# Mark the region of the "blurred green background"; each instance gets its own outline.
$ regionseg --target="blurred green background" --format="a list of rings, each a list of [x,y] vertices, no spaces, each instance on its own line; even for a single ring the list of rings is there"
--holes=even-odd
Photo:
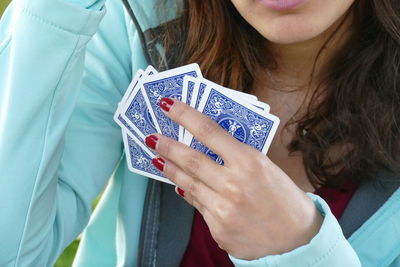
[[[8,0],[0,0],[0,15],[1,15],[6,7],[10,1]]]
[[[70,267],[72,264],[72,262],[79,244],[79,240],[75,240],[70,246],[66,248],[64,252],[60,257],[57,262],[56,261],[55,267]],[[7,6],[9,4],[10,0],[0,0],[0,17]],[[93,203],[93,207],[97,204],[97,200]]]

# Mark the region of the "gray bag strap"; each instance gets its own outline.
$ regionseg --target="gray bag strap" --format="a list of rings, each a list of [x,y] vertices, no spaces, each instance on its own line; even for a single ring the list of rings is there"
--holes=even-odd
[[[158,236],[158,240],[156,260],[156,266],[165,267],[174,267],[179,266],[185,253],[190,240],[194,214],[194,208],[190,205],[178,195],[175,192],[175,187],[168,184],[163,184],[162,187],[161,201],[160,222]]]
[[[156,181],[151,179],[148,186],[146,199],[145,199],[141,231],[139,249],[138,262],[137,266],[144,267],[151,267],[155,266],[166,267],[175,267],[179,265],[183,257],[190,239],[191,230],[194,213],[194,208],[189,205],[179,196],[175,192],[174,186]]]
[[[339,221],[345,237],[348,238],[370,218],[390,197],[400,186],[400,179],[394,175],[386,172],[381,172],[379,182],[368,182],[360,186],[354,194]]]
[[[142,218],[141,231],[139,242],[138,259],[137,266],[144,267],[150,267],[155,265],[156,259],[156,254],[157,238],[159,223],[160,209],[161,183],[155,180],[149,179],[147,190]]]

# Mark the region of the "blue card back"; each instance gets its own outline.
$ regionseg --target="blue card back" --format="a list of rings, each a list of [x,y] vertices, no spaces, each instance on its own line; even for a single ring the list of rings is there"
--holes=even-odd
[[[143,94],[141,90],[137,90],[134,94],[132,99],[128,107],[125,111],[124,115],[137,129],[140,136],[142,140],[148,135],[157,132],[155,125],[145,101]],[[133,133],[133,128],[126,125],[129,130]]]
[[[188,66],[183,67],[155,75],[148,80],[143,82],[143,88],[145,91],[149,100],[152,111],[153,109],[155,120],[159,127],[162,134],[173,139],[178,140],[179,138],[179,125],[174,122],[165,115],[159,105],[161,98],[166,97],[181,100],[184,76],[188,75],[194,77],[202,76],[196,63]]]
[[[200,103],[199,110],[206,115],[218,123],[224,129],[238,140],[249,145],[262,152],[266,152],[279,123],[279,119],[272,115],[263,113],[263,111],[249,104],[241,103],[234,99],[213,88],[211,88],[208,94],[202,96],[207,98]],[[208,155],[220,164],[223,164],[223,160],[209,149],[193,137],[190,142],[190,147],[191,147]]]

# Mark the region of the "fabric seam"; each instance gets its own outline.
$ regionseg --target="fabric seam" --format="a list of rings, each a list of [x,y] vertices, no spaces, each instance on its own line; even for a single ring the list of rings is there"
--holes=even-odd
[[[41,154],[41,160],[35,176],[35,182],[32,190],[28,208],[25,219],[25,222],[18,249],[16,256],[15,262],[15,266],[17,267],[25,237],[32,208],[33,199],[34,199],[37,188],[39,178],[38,175],[39,170],[42,168],[44,154],[47,149],[47,138],[49,127],[49,122],[51,115],[51,110],[54,110],[54,101],[55,97],[59,90],[60,85],[63,80],[64,74],[68,68],[70,63],[74,56],[77,52],[77,47],[81,40],[81,36],[79,34],[75,44],[75,45],[70,55],[60,76],[54,91],[52,95],[51,104],[50,104],[48,116],[46,122],[44,141],[44,145]],[[36,18],[38,17],[33,17]]]
[[[390,252],[391,257],[389,258],[390,257],[385,257],[385,258],[381,264],[378,266],[382,267],[386,267],[387,266],[395,260],[396,260],[396,259],[399,255],[398,250],[399,252],[399,248],[398,247],[394,247],[396,248],[393,248]],[[397,249],[397,254],[396,252]]]
[[[10,42],[12,38],[12,31],[14,30],[15,26],[15,24],[13,20],[11,18],[11,21],[7,30],[7,31],[2,39],[1,38],[0,45],[0,55],[4,51]],[[15,12],[15,7],[10,5],[6,7],[8,8],[12,8],[11,12]],[[8,9],[5,9],[3,15],[7,10]],[[4,18],[0,16],[0,19]],[[13,13],[12,15],[14,15]]]
[[[88,36],[92,36],[89,34],[87,34],[76,31],[66,29],[56,24],[37,15],[32,12],[26,7],[22,5],[21,6],[22,12],[26,14],[32,18],[40,22],[50,26],[54,28],[65,32],[74,34]],[[91,13],[86,20],[85,27],[87,24],[90,17],[91,19]]]
[[[349,240],[353,241],[357,241],[358,238],[368,230],[374,232],[376,232],[376,228],[377,220],[382,218],[383,217],[388,217],[388,211],[392,210],[392,208],[395,204],[394,198],[395,199],[400,197],[396,194],[391,197],[388,201],[388,206],[383,206],[381,210],[374,214],[377,215],[379,214],[381,216],[374,216],[369,219],[371,220],[366,222],[369,224],[364,227],[361,227],[358,232],[355,233],[354,237],[350,237]],[[373,228],[373,231],[368,229],[370,229]]]
[[[30,214],[32,209],[32,203],[37,189],[38,179],[38,173],[42,166],[42,162],[47,145],[47,137],[49,125],[49,121],[51,116],[51,112],[50,111],[54,109],[54,99],[59,90],[60,84],[62,83],[64,75],[69,66],[70,63],[76,53],[78,53],[78,46],[81,40],[82,36],[86,36],[83,34],[76,34],[77,36],[74,47],[70,55],[60,76],[54,91],[52,95],[52,98],[47,119],[46,124],[44,140],[44,144],[41,155],[41,160],[35,176],[36,177],[34,185],[32,190],[28,208],[25,219],[25,223],[23,229],[17,253],[15,262],[15,266],[17,266],[24,241]],[[68,32],[69,33],[73,33],[68,31],[67,31],[58,26],[48,22],[33,14],[29,10],[22,6],[21,7],[23,12],[34,19],[38,20],[38,21],[56,28],[57,29]],[[88,23],[92,15],[89,15],[85,23],[84,24],[84,28]]]
[[[9,32],[8,32],[3,40],[3,41],[0,42],[0,55],[4,52],[9,45],[11,41],[12,37],[11,39],[12,34]]]
[[[329,249],[326,253],[318,258],[312,263],[309,264],[310,267],[316,266],[316,265],[320,263],[328,257],[334,250],[337,246],[339,242],[340,236],[339,234],[336,239],[332,246]]]

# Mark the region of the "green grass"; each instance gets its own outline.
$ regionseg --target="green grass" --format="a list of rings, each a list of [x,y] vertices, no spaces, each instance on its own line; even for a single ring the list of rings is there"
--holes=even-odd
[[[0,17],[1,15],[2,14],[9,3],[11,1],[7,0],[0,0]]]
[[[59,258],[54,266],[55,267],[69,267],[71,266],[77,249],[80,241],[76,240],[65,249],[63,253]]]
[[[63,253],[59,258],[54,266],[55,267],[69,267],[71,266],[77,250],[79,244],[79,240],[77,239],[66,248]],[[92,211],[96,207],[101,195],[95,199],[92,204]]]

